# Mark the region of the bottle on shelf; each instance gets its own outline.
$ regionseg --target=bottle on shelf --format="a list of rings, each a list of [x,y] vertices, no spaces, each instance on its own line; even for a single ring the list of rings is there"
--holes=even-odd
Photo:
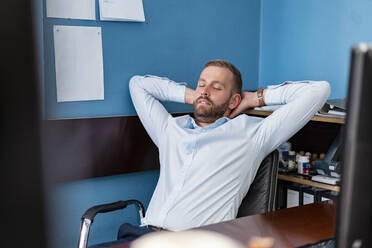
[[[297,166],[298,170],[298,174],[309,175],[310,165],[308,156],[300,156],[298,159]]]
[[[296,152],[294,151],[289,151],[288,160],[288,169],[289,171],[294,170],[295,170],[297,166],[296,159]]]
[[[285,168],[288,167],[288,160],[289,152],[291,149],[291,143],[287,141],[288,142],[285,142],[278,147],[279,155],[279,162],[280,166]]]

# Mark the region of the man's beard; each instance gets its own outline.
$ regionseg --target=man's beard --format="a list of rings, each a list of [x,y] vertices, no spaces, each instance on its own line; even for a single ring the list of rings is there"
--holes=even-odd
[[[215,105],[208,97],[204,97],[200,96],[195,100],[193,104],[194,108],[194,117],[197,121],[202,122],[210,123],[222,117],[225,113],[228,107],[229,103],[229,100],[224,103],[220,105]],[[198,104],[197,103],[200,99],[204,99],[210,103],[210,105],[206,105]]]

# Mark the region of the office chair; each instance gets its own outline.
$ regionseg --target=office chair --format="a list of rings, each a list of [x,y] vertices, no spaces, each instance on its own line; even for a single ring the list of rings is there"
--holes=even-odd
[[[279,154],[278,150],[275,150],[267,156],[265,158],[262,162],[250,187],[246,195],[243,199],[238,211],[237,217],[241,217],[263,213],[273,211],[275,210],[276,191],[277,185],[278,170],[279,162]]]
[[[279,162],[278,158],[279,154],[277,150],[275,150],[267,156],[265,158],[262,162],[250,187],[246,195],[243,199],[238,211],[237,217],[240,217],[268,212],[275,210],[275,205],[277,181],[278,169]],[[143,204],[137,200],[130,200],[126,201],[120,201],[112,203],[94,206],[88,209],[84,214],[81,219],[82,220],[79,239],[78,248],[87,248],[90,226],[93,222],[95,216],[99,213],[103,213],[123,209],[132,204],[137,205],[139,214],[141,220],[145,215]]]

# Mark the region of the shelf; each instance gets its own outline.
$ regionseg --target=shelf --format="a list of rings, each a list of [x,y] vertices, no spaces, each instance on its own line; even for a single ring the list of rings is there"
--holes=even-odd
[[[345,123],[345,119],[344,118],[332,117],[316,116],[316,115],[311,118],[311,121],[325,122],[332,123],[343,124]],[[268,116],[273,112],[269,111],[258,110],[251,109],[244,112],[249,115],[260,116],[264,117]]]
[[[305,179],[298,177],[289,175],[279,174],[278,175],[278,179],[280,180],[292,182],[302,184],[316,187],[324,189],[326,189],[339,192],[340,191],[340,187],[317,182],[311,180]]]

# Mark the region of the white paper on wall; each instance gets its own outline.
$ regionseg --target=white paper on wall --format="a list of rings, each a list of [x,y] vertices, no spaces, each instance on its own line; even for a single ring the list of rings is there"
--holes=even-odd
[[[100,20],[107,21],[131,21],[144,22],[145,19],[142,0],[99,0],[100,12]]]
[[[89,20],[96,20],[95,5],[95,0],[46,0],[46,7],[47,17],[60,18],[78,19]]]
[[[71,101],[100,100],[104,100],[104,81],[103,68],[102,45],[101,27],[60,26],[56,25],[54,28],[54,39],[55,57],[57,100],[58,102]]]

